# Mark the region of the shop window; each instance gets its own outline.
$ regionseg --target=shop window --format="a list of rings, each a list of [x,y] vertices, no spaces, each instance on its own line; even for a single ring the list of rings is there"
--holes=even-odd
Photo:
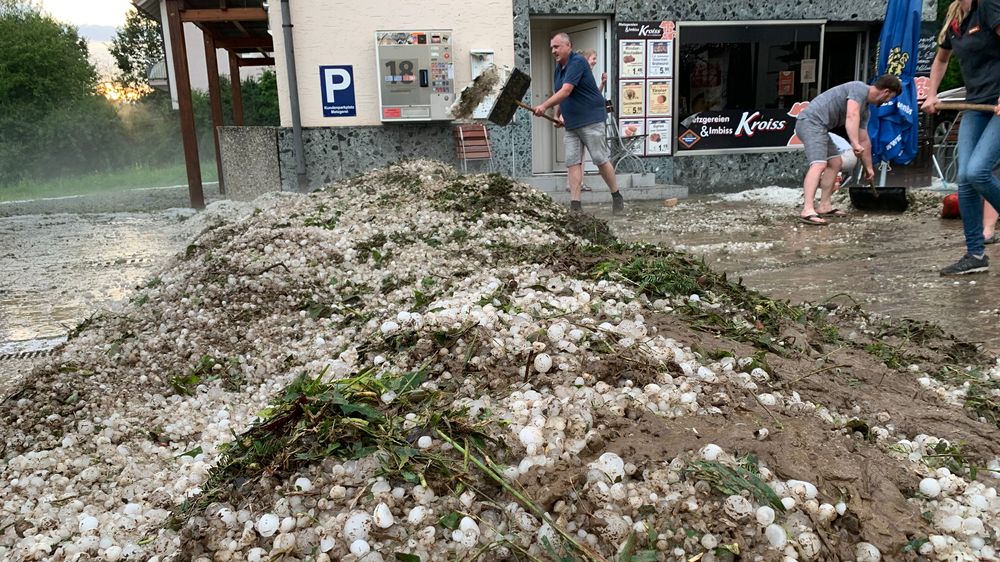
[[[821,24],[816,23],[790,25],[772,24],[748,25],[684,25],[679,35],[678,107],[681,120],[695,113],[776,109],[789,109],[797,102],[809,99],[817,94],[817,60],[820,55]]]

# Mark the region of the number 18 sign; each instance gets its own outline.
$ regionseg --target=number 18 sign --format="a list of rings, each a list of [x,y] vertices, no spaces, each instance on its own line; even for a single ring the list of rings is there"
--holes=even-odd
[[[356,107],[352,65],[341,65],[339,66],[320,66],[322,102],[323,117],[349,117],[356,116]]]

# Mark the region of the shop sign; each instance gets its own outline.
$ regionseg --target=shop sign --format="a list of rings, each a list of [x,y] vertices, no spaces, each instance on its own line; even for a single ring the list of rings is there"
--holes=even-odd
[[[707,111],[693,115],[681,122],[678,129],[678,149],[683,151],[749,149],[793,146],[800,144],[794,134],[797,110],[804,108],[804,104],[796,104],[792,112],[782,109]]]
[[[322,109],[324,117],[351,117],[356,116],[356,109],[355,94],[352,65],[341,65],[339,66],[320,66]]]
[[[778,95],[785,96],[794,95],[795,79],[795,71],[780,71],[778,78]]]

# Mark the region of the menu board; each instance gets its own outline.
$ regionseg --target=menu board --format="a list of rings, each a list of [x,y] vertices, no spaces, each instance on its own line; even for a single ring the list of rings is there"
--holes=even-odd
[[[618,113],[620,130],[623,137],[643,136],[643,142],[632,142],[628,144],[637,155],[671,155],[674,136],[671,129],[672,123],[674,91],[673,87],[676,27],[673,21],[651,22],[618,22],[616,32],[618,47]]]

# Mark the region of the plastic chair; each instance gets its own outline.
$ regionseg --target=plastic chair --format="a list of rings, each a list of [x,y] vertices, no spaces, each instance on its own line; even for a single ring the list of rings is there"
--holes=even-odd
[[[473,161],[485,162],[489,172],[494,172],[494,157],[487,129],[484,124],[464,124],[455,126],[453,132],[455,140],[457,157],[462,162],[462,172],[468,175],[468,162]]]

